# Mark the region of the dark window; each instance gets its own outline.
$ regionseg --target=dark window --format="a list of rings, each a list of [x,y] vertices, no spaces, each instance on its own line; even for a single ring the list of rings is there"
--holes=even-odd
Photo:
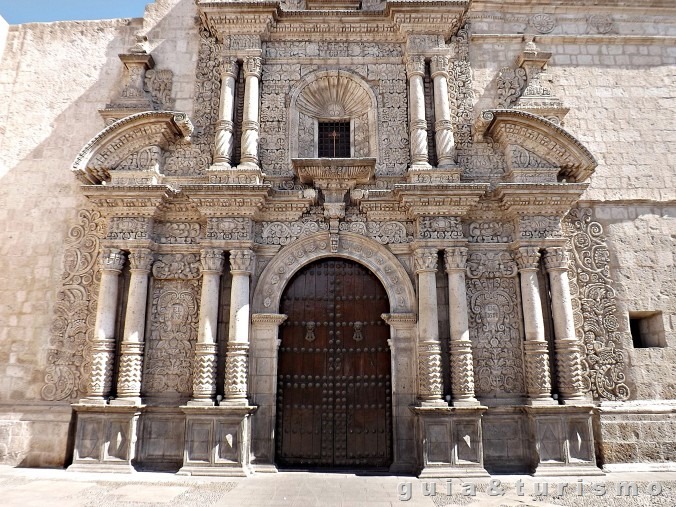
[[[634,347],[635,348],[667,347],[666,340],[665,329],[662,312],[658,311],[642,311],[638,312],[629,312],[629,318],[630,330]]]
[[[320,122],[318,124],[318,157],[323,158],[350,158],[350,122]]]

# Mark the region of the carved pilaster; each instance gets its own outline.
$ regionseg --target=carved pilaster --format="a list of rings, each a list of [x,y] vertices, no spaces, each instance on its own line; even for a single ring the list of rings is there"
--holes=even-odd
[[[546,249],[545,258],[545,266],[549,274],[552,304],[552,314],[555,331],[555,345],[559,392],[564,403],[568,402],[583,401],[587,397],[584,388],[582,365],[582,347],[575,333],[575,326],[567,272],[568,258],[564,249],[559,247]]]

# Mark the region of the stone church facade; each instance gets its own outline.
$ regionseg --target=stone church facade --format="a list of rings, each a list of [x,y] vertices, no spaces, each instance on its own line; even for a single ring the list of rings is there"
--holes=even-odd
[[[156,0],[141,19],[10,26],[0,31],[1,152],[3,219],[0,366],[0,462],[24,466],[64,466],[81,471],[165,470],[197,475],[243,475],[293,469],[376,469],[425,477],[481,476],[491,472],[527,471],[537,475],[592,475],[614,470],[668,470],[676,458],[676,358],[674,125],[676,8],[662,0],[580,2],[311,0],[259,1]]]

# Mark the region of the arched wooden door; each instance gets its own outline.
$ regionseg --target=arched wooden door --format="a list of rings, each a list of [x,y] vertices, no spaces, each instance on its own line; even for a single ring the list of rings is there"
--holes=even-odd
[[[389,311],[387,293],[375,275],[358,263],[342,259],[324,259],[306,266],[293,277],[283,294],[280,311],[289,317],[281,329],[277,388],[276,459],[278,465],[296,467],[351,467],[358,468],[385,467],[391,465],[391,367],[388,343],[389,329],[380,316]]]

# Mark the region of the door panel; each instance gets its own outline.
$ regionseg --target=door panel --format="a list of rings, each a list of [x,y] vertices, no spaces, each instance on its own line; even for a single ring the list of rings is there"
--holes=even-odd
[[[340,259],[327,259],[310,264],[293,277],[282,298],[281,311],[289,317],[282,327],[279,355],[276,446],[278,464],[295,466],[354,467],[387,467],[391,461],[391,402],[389,329],[380,316],[390,310],[387,295],[379,280],[368,270],[357,263]]]

